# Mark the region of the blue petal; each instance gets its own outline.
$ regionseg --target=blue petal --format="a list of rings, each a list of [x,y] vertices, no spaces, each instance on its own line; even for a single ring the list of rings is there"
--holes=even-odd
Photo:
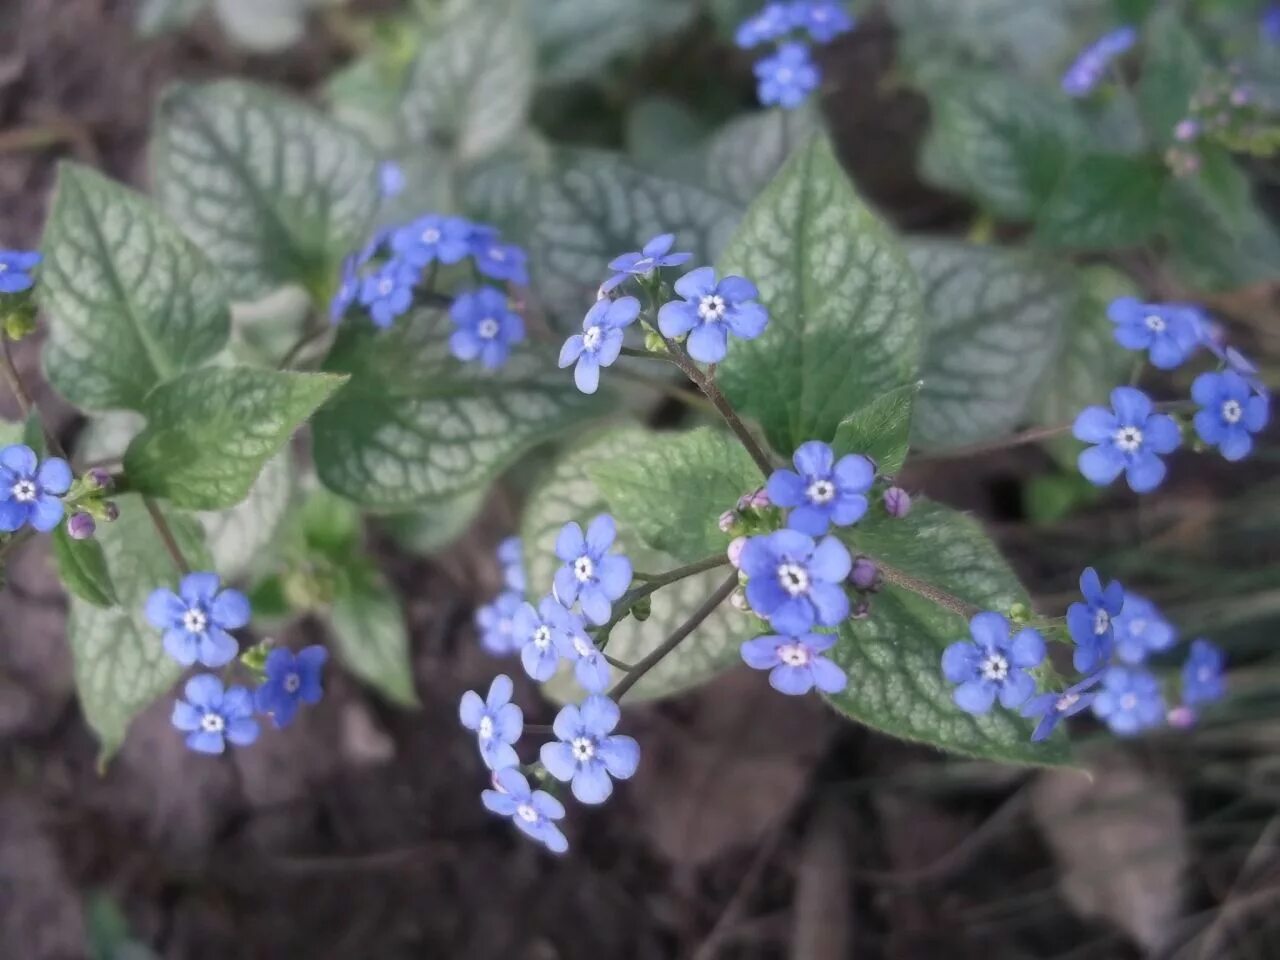
[[[12,500],[0,500],[0,532],[12,532],[18,530],[27,522],[30,512],[28,505]]]
[[[35,530],[47,533],[56,528],[64,515],[64,506],[60,500],[50,496],[41,495],[29,507],[29,521]]]
[[[555,546],[556,557],[567,563],[571,563],[586,553],[586,540],[578,523],[572,521],[564,525],[558,534]]]
[[[823,657],[816,657],[810,662],[810,667],[814,680],[815,686],[824,693],[833,694],[842,690],[848,685],[848,678],[845,672],[829,658]]]
[[[241,717],[232,720],[228,723],[225,737],[237,746],[249,746],[258,739],[260,732],[260,725],[254,719]]]
[[[562,708],[557,714],[553,721],[553,731],[558,738],[563,741],[569,741],[580,735],[585,730],[579,706],[569,704]]]
[[[203,715],[203,711],[182,700],[175,700],[171,721],[172,725],[179,730],[186,732],[191,732],[199,729]]]
[[[572,780],[571,791],[580,802],[590,805],[600,804],[606,801],[613,791],[612,782],[602,762],[595,759],[580,766]]]
[[[191,750],[202,753],[214,755],[223,753],[225,749],[223,734],[201,730],[189,734],[186,740],[186,744]]]
[[[214,623],[227,630],[240,628],[248,624],[251,618],[251,608],[247,597],[239,591],[232,589],[227,589],[218,594],[211,605],[209,612]]]
[[[971,641],[964,640],[951,643],[944,651],[941,662],[943,677],[951,683],[961,683],[976,678],[978,671],[978,664],[982,656],[982,650]]]
[[[1025,669],[1031,668],[1039,665],[1045,659],[1045,641],[1039,632],[1030,628],[1024,628],[1013,639],[1010,649],[1010,660],[1014,666]]]
[[[674,301],[661,306],[659,313],[659,329],[663,335],[669,338],[674,338],[689,332],[699,323],[699,317],[695,306],[685,301]]]
[[[999,697],[1001,705],[1007,709],[1014,709],[1026,701],[1035,691],[1035,682],[1030,675],[1019,669],[1012,669],[999,689]]]
[[[988,681],[978,680],[972,680],[963,683],[955,689],[953,696],[954,702],[962,709],[972,714],[983,714],[989,711],[994,703],[996,692],[995,686]]]
[[[575,384],[582,393],[590,395],[597,391],[599,382],[599,365],[594,356],[585,353],[579,358],[574,375]]]
[[[705,323],[691,330],[687,343],[687,348],[691,357],[698,362],[712,364],[721,362],[727,354],[727,331],[722,323]]]
[[[1147,493],[1157,488],[1163,480],[1167,469],[1162,460],[1153,453],[1149,452],[1144,454],[1140,453],[1126,468],[1126,477],[1129,487],[1136,493]]]
[[[812,689],[814,682],[812,671],[807,667],[803,667],[787,664],[780,664],[771,671],[769,678],[769,682],[772,687],[779,692],[788,695],[802,695],[807,693]]]
[[[830,525],[830,507],[818,507],[808,504],[804,504],[795,508],[788,514],[787,527],[811,536],[820,536],[826,533]]]
[[[1080,472],[1088,480],[1096,486],[1106,486],[1113,482],[1125,469],[1125,460],[1123,455],[1111,445],[1101,445],[1088,448],[1080,453],[1077,461]]]
[[[589,525],[585,539],[586,550],[591,556],[596,557],[608,550],[616,538],[616,523],[609,514],[600,514],[593,519]]]
[[[21,444],[14,444],[6,447],[0,451],[0,466],[12,471],[22,477],[32,477],[36,472],[38,465],[38,458],[34,451],[28,446]]]
[[[503,706],[510,703],[514,688],[510,677],[504,674],[497,674],[492,681],[485,702],[486,707],[491,713],[495,713]]]
[[[199,655],[199,642],[197,636],[180,627],[175,627],[166,631],[163,638],[163,647],[166,653],[179,664],[185,667],[194,665]]]
[[[800,445],[794,453],[793,460],[798,472],[806,478],[825,479],[831,476],[834,466],[834,455],[830,446],[819,441],[809,441]]]
[[[179,593],[189,606],[199,605],[207,609],[220,587],[220,581],[217,574],[209,572],[198,572],[184,575],[179,586]]]
[[[796,635],[810,631],[815,623],[815,611],[813,603],[805,597],[788,597],[768,615],[772,626],[781,633]],[[747,585],[749,592],[751,584]]]
[[[1111,411],[1099,406],[1093,406],[1087,408],[1078,415],[1073,426],[1073,435],[1078,439],[1091,444],[1096,444],[1108,442],[1119,427],[1116,418]]]
[[[1149,418],[1144,429],[1144,448],[1158,454],[1168,454],[1178,448],[1181,442],[1181,432],[1176,422],[1172,417],[1161,414],[1156,414]]]
[[[564,368],[575,362],[582,354],[586,346],[582,335],[576,334],[569,337],[564,344],[559,355],[558,366]]]
[[[1141,426],[1152,413],[1152,403],[1149,397],[1141,391],[1132,387],[1122,386],[1114,389],[1111,394],[1111,401],[1118,420],[1121,425],[1132,426]]]
[[[495,737],[507,743],[514,743],[519,740],[523,732],[523,714],[521,708],[513,703],[506,703],[497,709],[494,716],[494,725]]]
[[[629,559],[620,555],[608,555],[602,559],[596,572],[603,592],[611,600],[616,600],[622,596],[630,585],[633,575],[632,565]]]
[[[639,745],[634,738],[622,735],[615,735],[602,739],[597,746],[597,755],[603,763],[608,773],[616,779],[623,780],[631,778],[638,768],[641,754]]]
[[[990,611],[983,611],[972,617],[969,624],[971,635],[982,646],[988,648],[1005,649],[1009,641],[1009,622],[1003,615]]]
[[[819,541],[809,560],[808,568],[813,579],[830,583],[837,583],[844,580],[850,573],[852,566],[851,556],[843,543],[834,537],[828,536]]]
[[[518,804],[511,796],[494,790],[484,790],[481,795],[482,803],[487,809],[496,814],[509,817],[514,815]]]
[[[598,584],[588,583],[582,585],[579,591],[578,597],[583,613],[587,620],[597,625],[602,625],[608,622],[612,613],[610,600]]]
[[[750,340],[759,336],[765,329],[768,323],[769,315],[767,311],[762,305],[752,302],[736,304],[729,309],[724,318],[724,323],[733,334],[742,340]]]
[[[218,627],[211,627],[200,635],[198,646],[199,652],[198,656],[199,662],[208,667],[215,668],[223,666],[232,661],[238,654],[239,648],[235,639]]]
[[[485,703],[476,691],[468,690],[463,694],[459,704],[459,718],[462,725],[469,730],[477,730],[485,713]]]
[[[824,626],[838,626],[849,614],[849,603],[848,596],[839,584],[819,584],[812,586],[809,596],[815,613],[816,622]]]
[[[586,731],[594,736],[599,737],[609,734],[616,726],[620,719],[620,710],[616,703],[604,695],[594,695],[587,698],[580,707],[580,713],[582,726]]]
[[[704,266],[686,273],[675,282],[674,287],[675,293],[689,302],[717,292],[715,268],[708,266]],[[689,304],[695,317],[697,316],[695,305]]]
[[[37,483],[44,492],[57,495],[65,494],[70,487],[73,479],[72,471],[66,461],[59,458],[50,458],[41,465],[36,474]]]
[[[766,490],[770,500],[774,505],[786,508],[798,506],[806,502],[805,492],[806,485],[804,480],[795,472],[787,469],[776,469],[767,481]]]
[[[786,639],[776,635],[765,635],[754,638],[743,643],[740,649],[741,657],[747,665],[758,670],[771,669],[779,664],[778,648]]]

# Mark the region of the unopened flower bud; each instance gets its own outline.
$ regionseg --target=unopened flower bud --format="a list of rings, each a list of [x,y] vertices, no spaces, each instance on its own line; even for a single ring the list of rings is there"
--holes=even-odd
[[[735,511],[726,511],[720,515],[718,522],[718,527],[722,533],[730,533],[737,522],[737,516]]]
[[[1191,728],[1195,723],[1197,719],[1195,712],[1191,708],[1184,705],[1180,705],[1169,710],[1167,716],[1167,721],[1170,727],[1177,729],[1183,730]]]
[[[1174,129],[1174,135],[1175,139],[1181,142],[1187,142],[1195,139],[1199,132],[1199,125],[1195,120],[1189,119],[1184,119],[1177,124]]]
[[[903,518],[910,512],[912,500],[909,494],[903,489],[899,487],[892,487],[885,491],[883,499],[884,505],[890,516],[896,518]]]
[[[1028,605],[1021,602],[1016,602],[1009,609],[1008,614],[1010,621],[1015,624],[1022,625],[1029,623],[1032,616],[1032,612]]]
[[[744,592],[742,589],[736,589],[730,596],[730,602],[733,607],[742,612],[749,612],[750,607]]]
[[[870,601],[866,598],[862,598],[854,603],[851,609],[850,615],[850,619],[855,620],[860,620],[867,619],[870,614]]]
[[[872,591],[879,588],[879,571],[875,564],[868,558],[864,556],[859,556],[854,559],[849,580],[859,591]]]
[[[117,520],[119,516],[119,510],[117,504],[113,501],[107,501],[103,503],[102,512],[104,521],[109,523]]]
[[[642,622],[646,621],[650,617],[652,610],[652,600],[651,596],[645,596],[634,603],[631,608],[631,614],[637,621]]]
[[[107,470],[100,468],[91,468],[84,473],[84,479],[87,485],[92,489],[102,491],[109,491],[113,488],[114,484],[113,478]]]
[[[753,509],[763,509],[769,507],[771,503],[766,491],[763,487],[751,493],[742,495],[738,502],[738,510]]]
[[[747,542],[747,538],[740,536],[731,541],[727,548],[726,553],[728,560],[735,569],[738,569],[740,565],[741,554]]]
[[[83,512],[76,512],[67,520],[67,533],[73,540],[85,540],[92,537],[96,529],[96,524],[92,516]]]

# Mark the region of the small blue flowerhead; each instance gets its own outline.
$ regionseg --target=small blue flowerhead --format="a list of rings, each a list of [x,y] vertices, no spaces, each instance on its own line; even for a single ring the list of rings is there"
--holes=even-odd
[[[819,441],[807,441],[796,450],[793,459],[796,470],[778,469],[771,475],[766,486],[767,494],[774,505],[790,509],[787,524],[789,528],[813,536],[825,534],[830,525],[847,526],[855,523],[864,516],[868,508],[867,495],[875,478],[875,468],[868,458],[855,454],[846,455],[837,461],[830,446]]]
[[[1201,327],[1194,313],[1183,306],[1146,303],[1132,297],[1123,297],[1113,301],[1108,308],[1108,316],[1115,325],[1114,334],[1117,342],[1128,350],[1147,350],[1152,364],[1158,368],[1168,370],[1180,366],[1201,344]]]
[[[1123,26],[1108,33],[1083,50],[1075,61],[1067,70],[1061,80],[1061,88],[1069,97],[1084,97],[1093,91],[1101,80],[1112,60],[1131,49],[1137,40],[1137,30],[1128,26]]]
[[[1144,667],[1111,666],[1103,674],[1102,687],[1097,693],[1092,705],[1094,714],[1104,721],[1112,732],[1122,736],[1131,736],[1145,729],[1159,726],[1165,718],[1165,704],[1157,678]]]
[[[486,277],[525,286],[529,283],[527,268],[527,253],[518,245],[502,242],[499,232],[491,227],[475,227],[472,232],[471,251],[477,270]]]
[[[37,531],[48,532],[56,528],[64,514],[64,506],[60,497],[68,492],[74,477],[66,461],[55,457],[48,458],[41,465],[34,450],[24,444],[6,446],[0,452],[0,532],[15,532],[28,523]]]
[[[578,389],[585,394],[594,394],[599,386],[599,368],[611,366],[620,354],[624,339],[623,328],[632,323],[640,314],[640,304],[636,298],[627,296],[613,301],[606,299],[597,301],[588,312],[583,323],[583,333],[571,336],[564,344],[558,362],[560,369],[576,362],[574,377]]]
[[[1262,38],[1272,44],[1280,44],[1280,3],[1271,3],[1262,13],[1259,27]]]
[[[380,164],[378,169],[380,194],[385,199],[393,198],[403,192],[406,184],[406,180],[403,170],[400,165],[392,161],[385,161]]]
[[[0,294],[12,294],[24,292],[32,287],[35,281],[30,272],[43,260],[40,252],[30,251],[0,250]]]
[[[497,546],[497,557],[502,568],[505,585],[510,590],[523,594],[526,589],[526,577],[523,558],[523,546],[521,538],[516,535],[505,539]]]
[[[220,667],[230,662],[238,652],[238,645],[227,631],[245,626],[251,618],[250,604],[244,594],[234,589],[221,590],[219,577],[213,572],[198,572],[183,576],[177,593],[164,588],[155,589],[148,598],[145,609],[146,617],[152,625],[164,631],[163,641],[166,652],[181,665],[190,666],[197,663],[213,668]]]
[[[1252,435],[1262,430],[1269,420],[1269,397],[1255,393],[1245,378],[1231,369],[1220,372],[1207,372],[1198,376],[1192,386],[1192,397],[1200,407],[1193,420],[1197,434],[1207,444],[1218,447],[1223,457],[1229,461],[1238,461],[1249,454],[1253,445]]]
[[[609,620],[612,602],[618,600],[626,591],[632,579],[632,565],[625,556],[607,553],[616,539],[616,523],[609,514],[601,514],[590,522],[585,536],[576,521],[566,524],[558,535],[555,548],[556,556],[565,563],[556,573],[554,579],[555,596],[566,607],[580,601],[585,619],[600,626]]]
[[[768,311],[756,301],[759,295],[755,285],[741,277],[729,276],[717,282],[714,267],[701,267],[683,276],[674,285],[675,292],[685,300],[668,302],[660,308],[658,316],[659,328],[664,336],[672,338],[688,334],[688,350],[693,359],[705,363],[719,363],[727,354],[727,339],[729,332],[744,340],[753,339],[763,333],[768,321]]]
[[[838,36],[854,30],[856,21],[837,0],[811,0],[811,2],[801,2],[794,5],[793,15],[798,25],[807,30],[814,41],[825,44],[830,42]]]
[[[798,25],[790,2],[772,2],[765,5],[758,13],[742,22],[735,33],[735,44],[742,49],[749,49],[781,38]]]
[[[1177,423],[1167,415],[1154,412],[1151,400],[1141,391],[1131,387],[1117,387],[1111,394],[1112,410],[1097,406],[1086,408],[1077,418],[1072,430],[1076,438],[1093,445],[1079,455],[1078,464],[1082,474],[1094,485],[1107,486],[1123,472],[1129,485],[1135,493],[1147,493],[1159,486],[1167,470],[1160,457],[1172,452],[1180,445],[1181,435]]]
[[[1176,641],[1176,629],[1164,619],[1157,607],[1149,600],[1131,592],[1126,592],[1120,614],[1112,620],[1115,652],[1120,660],[1134,665],[1144,663],[1148,655],[1169,649]]]
[[[1101,678],[1101,674],[1095,674],[1060,692],[1051,692],[1034,696],[1023,705],[1020,712],[1023,717],[1040,719],[1031,736],[1032,742],[1040,742],[1048,738],[1061,721],[1082,711],[1092,703],[1096,694],[1091,691]]]
[[[1106,665],[1111,656],[1115,633],[1113,619],[1121,615],[1125,601],[1124,589],[1118,581],[1111,581],[1104,589],[1096,571],[1091,566],[1082,572],[1079,583],[1084,600],[1070,604],[1066,618],[1069,632],[1076,645],[1073,664],[1080,673],[1089,674]]]
[[[565,808],[556,798],[541,790],[531,791],[528,781],[514,766],[496,772],[493,777],[494,789],[482,791],[482,801],[487,809],[500,816],[509,817],[520,831],[543,845],[553,853],[562,854],[568,850],[568,841],[554,821],[565,817]]]
[[[490,769],[499,770],[519,764],[519,759],[513,747],[523,733],[523,715],[519,706],[511,702],[513,683],[507,675],[499,674],[493,679],[486,698],[482,699],[475,691],[468,690],[462,696],[459,707],[459,718],[464,727],[475,732],[481,757]]]
[[[1198,639],[1192,643],[1190,652],[1182,670],[1182,700],[1188,705],[1198,705],[1220,700],[1225,694],[1224,668],[1225,658],[1220,648],[1204,639]]]
[[[770,671],[769,684],[784,695],[803,695],[815,687],[825,693],[835,693],[845,688],[848,681],[845,672],[830,659],[822,655],[837,642],[834,634],[805,633],[798,636],[766,635],[744,642],[740,652],[745,663],[754,669]]]
[[[185,744],[193,751],[209,754],[222,754],[227,739],[236,746],[248,746],[257,740],[260,730],[257,721],[253,719],[253,697],[247,689],[237,685],[225,690],[222,681],[212,674],[198,674],[187,681],[184,690],[185,700],[175,701],[171,722],[175,728],[188,734]]]
[[[323,668],[328,658],[328,651],[322,645],[310,645],[295,654],[284,648],[276,647],[268,654],[264,666],[266,677],[254,694],[257,711],[271,715],[277,728],[287,727],[292,721],[301,702],[310,705],[318,703],[323,696],[322,677]]]
[[[540,759],[551,775],[564,782],[570,782],[573,795],[581,802],[587,804],[602,804],[612,793],[611,777],[621,780],[629,779],[637,770],[640,757],[639,745],[632,737],[612,734],[620,718],[620,710],[613,701],[602,695],[594,695],[587,698],[581,706],[567,705],[556,716],[552,727],[559,741],[546,744],[541,748]]]
[[[685,252],[670,253],[675,241],[675,234],[663,234],[650,239],[640,251],[626,253],[617,257],[608,264],[608,268],[616,272],[601,286],[601,293],[608,293],[615,289],[631,276],[642,278],[649,277],[661,268],[679,266],[689,261],[693,254]]]
[[[586,630],[582,618],[570,612],[568,625],[556,634],[555,640],[559,655],[574,665],[575,680],[589,693],[601,693],[608,687],[611,677],[610,666],[603,653],[598,650]]]
[[[962,709],[972,714],[982,714],[989,711],[997,697],[1004,708],[1013,709],[1024,703],[1035,691],[1035,681],[1027,671],[1039,665],[1045,657],[1045,644],[1041,635],[1032,628],[1024,628],[1011,638],[1009,621],[998,613],[987,611],[975,615],[970,622],[971,640],[956,641],[945,649],[942,659],[942,672],[947,681],[958,685],[953,694],[954,701]]]
[[[471,253],[472,225],[463,218],[426,215],[394,231],[391,237],[391,245],[398,258],[419,270],[433,262],[452,265],[465,259]]]
[[[552,677],[557,669],[563,634],[573,628],[576,617],[552,596],[546,596],[540,601],[536,610],[530,603],[522,603],[513,619],[513,641],[520,647],[521,661],[526,673],[534,680],[544,682]]]
[[[774,56],[762,59],[755,64],[753,69],[758,80],[758,98],[763,105],[770,106],[777,105],[787,109],[799,107],[820,82],[820,75],[817,67],[812,61],[809,49],[805,44],[791,42],[782,44]]]
[[[449,342],[450,352],[457,358],[464,361],[479,360],[486,369],[497,369],[504,364],[509,354],[511,345],[521,342],[526,334],[522,318],[509,309],[506,296],[490,286],[476,290],[458,294],[450,308],[450,316],[457,328],[451,336]]]
[[[836,626],[849,615],[849,601],[844,589],[844,581],[851,571],[852,561],[847,549],[835,537],[826,537],[817,543],[810,537],[795,530],[780,530],[773,533],[749,538],[740,555],[740,570],[747,575],[746,597],[753,611],[769,620],[774,629],[780,633],[795,636],[809,633],[815,625]]]
[[[391,259],[370,274],[362,277],[359,298],[360,303],[368,308],[371,318],[376,326],[383,329],[390,327],[396,318],[409,310],[413,299],[413,289],[418,277],[418,270],[401,260]]]
[[[492,655],[501,656],[516,652],[521,647],[515,636],[514,618],[523,603],[523,593],[510,590],[502,593],[490,604],[480,607],[476,612],[476,623],[479,633],[481,646]]]

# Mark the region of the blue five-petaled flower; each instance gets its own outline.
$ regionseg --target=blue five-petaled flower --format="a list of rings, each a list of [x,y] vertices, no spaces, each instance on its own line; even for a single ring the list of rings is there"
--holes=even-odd
[[[519,706],[511,702],[513,687],[511,679],[504,674],[498,674],[492,681],[486,698],[482,699],[477,692],[469,690],[464,693],[459,703],[459,718],[464,727],[476,733],[479,752],[486,765],[494,771],[518,765],[519,759],[513,747],[523,733],[523,714]]]
[[[787,521],[788,528],[813,536],[825,534],[830,525],[847,526],[859,521],[869,508],[867,494],[874,480],[875,469],[869,458],[851,453],[837,460],[830,446],[820,441],[809,441],[798,447],[793,456],[794,471],[785,468],[774,471],[765,488],[773,505],[791,509]]]
[[[578,684],[591,693],[598,693],[605,690],[611,678],[610,666],[603,653],[598,650],[586,630],[582,619],[573,613],[563,629],[558,632],[555,638],[559,655],[574,665],[574,674]]]
[[[1111,666],[1103,674],[1102,687],[1093,700],[1093,712],[1104,721],[1112,732],[1122,736],[1129,736],[1162,723],[1165,717],[1165,706],[1158,679],[1143,667]]]
[[[856,21],[837,0],[811,0],[811,2],[802,2],[794,4],[793,15],[797,26],[806,29],[814,41],[825,44],[830,42],[838,36],[854,29]]]
[[[770,671],[769,684],[784,695],[803,695],[815,687],[825,693],[837,693],[847,685],[847,675],[834,662],[823,654],[836,643],[835,634],[804,633],[798,636],[770,635],[759,636],[743,643],[740,652],[745,663],[754,669]]]
[[[575,522],[566,523],[557,537],[555,552],[564,565],[557,570],[553,581],[556,599],[568,608],[580,601],[584,616],[594,624],[601,625],[609,620],[612,602],[618,600],[626,591],[632,579],[632,565],[625,556],[607,553],[616,538],[616,524],[611,516],[602,513],[590,522],[585,537],[580,526]]]
[[[1069,96],[1082,97],[1092,92],[1101,80],[1112,60],[1128,51],[1137,42],[1137,31],[1131,26],[1123,26],[1107,33],[1083,50],[1062,77],[1061,88]]]
[[[1161,484],[1167,469],[1160,457],[1174,451],[1182,441],[1178,425],[1170,416],[1155,412],[1151,400],[1141,391],[1131,387],[1117,387],[1111,394],[1112,410],[1097,406],[1087,408],[1078,415],[1073,427],[1075,438],[1094,445],[1080,453],[1078,463],[1082,474],[1094,485],[1107,486],[1123,472],[1131,489],[1138,493],[1150,492]]]
[[[1121,583],[1113,580],[1104,589],[1096,571],[1091,567],[1085,569],[1080,576],[1079,584],[1084,600],[1072,603],[1068,608],[1066,618],[1069,633],[1076,645],[1073,662],[1079,672],[1088,674],[1105,665],[1112,655],[1115,629],[1113,619],[1121,615],[1125,601],[1125,593]]]
[[[251,618],[250,604],[245,595],[233,589],[221,590],[219,576],[210,572],[198,572],[183,576],[177,593],[165,588],[158,588],[151,593],[146,603],[145,614],[152,625],[164,631],[163,642],[165,651],[182,666],[190,666],[198,662],[207,667],[220,667],[230,662],[238,653],[238,645],[227,631],[245,626]]]
[[[213,674],[198,674],[187,681],[184,690],[185,700],[175,701],[171,722],[175,728],[188,734],[185,744],[194,751],[209,754],[222,754],[227,740],[238,746],[248,746],[257,740],[260,730],[257,721],[253,719],[254,706],[252,694],[244,687],[236,686],[226,689],[221,681]]]
[[[527,254],[521,247],[502,241],[499,233],[495,228],[484,226],[475,226],[471,235],[471,246],[476,268],[483,276],[527,287],[529,280],[527,270]]]
[[[740,559],[740,570],[747,575],[746,596],[752,610],[769,620],[774,629],[782,634],[799,635],[810,632],[814,625],[836,626],[849,615],[849,601],[842,584],[852,568],[852,561],[847,549],[835,537],[826,537],[817,543],[810,537],[795,530],[780,530],[766,535],[751,537],[743,548]]]
[[[396,230],[391,237],[391,246],[398,258],[408,265],[419,269],[437,261],[446,265],[460,262],[472,252],[473,225],[463,218],[426,215]]]
[[[566,705],[556,716],[552,727],[559,741],[546,744],[541,748],[540,759],[551,775],[564,782],[570,782],[573,795],[583,804],[602,804],[612,793],[612,778],[623,780],[632,777],[639,765],[640,747],[632,737],[612,734],[620,718],[620,710],[613,701],[602,695],[591,695],[580,706]]]
[[[1253,445],[1252,435],[1262,430],[1269,420],[1269,398],[1255,391],[1243,376],[1231,369],[1220,372],[1207,372],[1198,376],[1192,386],[1192,398],[1201,408],[1194,416],[1193,421],[1197,434],[1207,444],[1218,447],[1223,457],[1229,461],[1238,461],[1249,454]]]
[[[556,670],[562,645],[560,639],[563,634],[572,628],[574,615],[552,596],[547,596],[540,601],[536,610],[530,603],[522,603],[515,613],[512,623],[514,641],[520,648],[521,662],[527,674],[536,681],[543,682],[551,678]]]
[[[1048,738],[1061,721],[1082,711],[1090,705],[1096,695],[1092,690],[1102,677],[1099,672],[1061,691],[1046,693],[1034,696],[1023,705],[1020,712],[1022,716],[1039,719],[1031,738],[1032,742],[1040,742]]]
[[[392,325],[395,319],[409,310],[412,304],[414,286],[418,278],[418,271],[408,263],[397,259],[391,259],[371,273],[362,278],[359,296],[360,303],[369,309],[369,313],[375,325],[384,329]]]
[[[1182,700],[1189,705],[1197,705],[1216,701],[1222,698],[1225,692],[1224,672],[1224,655],[1218,647],[1201,638],[1193,642],[1187,659],[1182,669]]]
[[[574,377],[578,389],[585,394],[594,394],[598,388],[600,368],[611,366],[620,354],[624,338],[623,328],[635,321],[641,311],[637,298],[627,296],[612,301],[605,299],[597,301],[587,313],[583,323],[583,333],[571,336],[564,344],[559,357],[559,367],[564,368],[576,362]]]
[[[1027,626],[1011,637],[1010,621],[998,613],[987,611],[976,614],[970,621],[971,639],[958,641],[947,647],[942,656],[942,673],[948,681],[958,685],[952,697],[960,708],[972,714],[988,713],[998,696],[1002,706],[1011,709],[1022,705],[1035,692],[1035,681],[1027,671],[1039,665],[1045,657],[1045,643],[1039,632]]]
[[[522,594],[513,590],[503,591],[492,603],[480,607],[476,612],[475,620],[479,630],[481,646],[488,652],[496,656],[502,656],[516,651],[520,647],[514,635],[514,617],[523,604]]]
[[[728,276],[717,282],[714,267],[700,267],[675,281],[674,290],[684,300],[668,302],[661,307],[658,314],[659,329],[664,336],[672,338],[688,334],[687,350],[692,358],[703,363],[718,363],[726,357],[728,333],[746,341],[758,337],[764,330],[768,321],[767,310],[756,301],[759,295],[756,286],[742,277]]]
[[[565,817],[565,808],[556,798],[541,790],[531,790],[527,779],[513,766],[495,772],[493,779],[494,789],[482,791],[482,803],[491,812],[510,818],[520,831],[542,844],[553,853],[561,854],[568,850],[568,842],[554,821]]]
[[[622,254],[609,263],[609,269],[616,271],[601,287],[601,293],[609,293],[631,277],[647,278],[660,268],[678,266],[688,262],[693,254],[685,252],[671,253],[671,249],[675,242],[675,234],[663,234],[649,240],[640,251]]]
[[[784,2],[772,2],[765,5],[758,13],[742,22],[737,29],[735,36],[735,44],[743,49],[750,49],[764,43],[779,39],[787,34],[797,25],[791,4]]]
[[[1171,647],[1176,639],[1176,632],[1173,626],[1165,620],[1154,603],[1142,596],[1126,591],[1120,614],[1112,619],[1114,634],[1114,649],[1118,659],[1131,664],[1142,664],[1150,654],[1163,651]]]
[[[1146,350],[1152,364],[1158,368],[1167,370],[1179,367],[1201,344],[1201,325],[1194,309],[1177,305],[1169,305],[1143,302],[1133,297],[1123,297],[1113,301],[1108,308],[1108,316],[1115,325],[1114,334],[1117,342],[1128,350]]]
[[[315,705],[323,697],[322,673],[329,654],[322,645],[309,645],[295,654],[281,646],[271,650],[264,663],[265,679],[255,692],[255,703],[258,711],[271,715],[277,728],[287,727],[292,721],[300,704]]]
[[[32,287],[35,281],[30,272],[42,261],[42,255],[37,251],[0,250],[0,294],[12,294],[24,292]]]
[[[67,493],[73,480],[72,471],[65,460],[58,458],[47,458],[42,465],[33,449],[25,445],[19,444],[5,447],[0,452],[0,532],[15,532],[28,523],[39,532],[48,532],[54,529],[63,517],[64,509],[60,496]]]
[[[808,46],[801,43],[790,42],[780,45],[775,55],[758,61],[753,68],[758,81],[758,96],[761,103],[767,106],[777,105],[787,109],[797,108],[819,84],[820,76],[818,69],[812,60]]]
[[[449,344],[450,352],[457,358],[464,361],[479,360],[486,369],[497,369],[505,363],[512,345],[521,342],[525,335],[523,319],[509,308],[506,296],[494,288],[484,287],[477,290],[463,292],[457,295],[448,312],[457,328],[450,337]]]
[[[502,569],[504,582],[508,590],[523,594],[526,589],[526,576],[524,567],[522,538],[516,536],[510,536],[500,542],[497,548],[496,554]]]

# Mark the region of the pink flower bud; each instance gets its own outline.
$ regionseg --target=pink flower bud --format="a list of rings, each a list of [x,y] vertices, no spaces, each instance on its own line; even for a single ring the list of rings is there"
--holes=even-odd
[[[903,489],[899,487],[892,487],[885,491],[883,499],[884,505],[890,516],[899,519],[905,517],[910,511],[912,502],[909,494]]]
[[[733,511],[726,511],[720,515],[718,522],[718,526],[721,532],[727,533],[731,531],[737,522],[737,514]]]
[[[70,517],[67,522],[67,533],[73,540],[85,540],[92,537],[97,527],[92,516],[83,512],[77,512]]]
[[[742,551],[745,547],[747,541],[746,537],[740,536],[731,541],[727,548],[726,554],[731,564],[735,569],[739,568]]]
[[[764,488],[760,488],[752,493],[743,495],[738,502],[738,510],[753,509],[763,509],[769,507],[771,503],[767,494]]]
[[[1170,727],[1183,730],[1191,728],[1195,723],[1197,719],[1195,712],[1191,708],[1181,705],[1168,710],[1167,721]]]

